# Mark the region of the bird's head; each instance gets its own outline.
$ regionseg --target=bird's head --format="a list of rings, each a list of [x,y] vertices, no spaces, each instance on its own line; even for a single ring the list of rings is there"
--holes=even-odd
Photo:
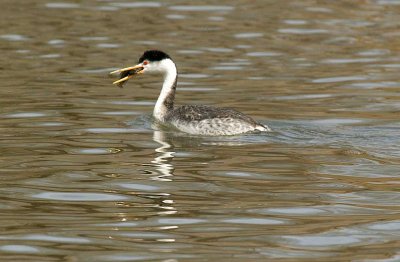
[[[125,82],[134,76],[139,74],[150,73],[159,73],[164,74],[168,72],[172,67],[175,68],[175,65],[171,59],[169,55],[162,51],[156,50],[149,50],[144,52],[142,56],[139,59],[137,65],[116,70],[110,73],[111,74],[120,73],[120,79],[112,83],[117,85],[121,88]]]

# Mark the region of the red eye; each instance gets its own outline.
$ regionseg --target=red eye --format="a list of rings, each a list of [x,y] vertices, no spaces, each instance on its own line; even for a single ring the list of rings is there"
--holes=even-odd
[[[149,63],[146,59],[143,63],[143,65],[147,65]]]

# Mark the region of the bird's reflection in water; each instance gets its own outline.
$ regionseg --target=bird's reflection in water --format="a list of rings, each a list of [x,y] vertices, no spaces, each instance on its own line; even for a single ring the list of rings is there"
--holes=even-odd
[[[157,171],[158,174],[150,179],[165,182],[169,182],[173,181],[174,165],[173,167],[172,161],[174,157],[173,145],[169,143],[166,137],[166,133],[160,130],[154,130],[153,136],[153,140],[162,146],[155,149],[156,157],[151,162]],[[177,210],[173,207],[174,201],[172,198],[170,193],[162,193],[162,197],[158,207],[164,210],[158,213],[164,215],[169,214],[169,215],[177,213]]]
[[[157,156],[150,162],[156,165],[156,169],[160,174],[151,179],[162,181],[172,181],[173,171],[174,173],[174,167],[172,163],[174,156],[175,151],[172,151],[173,146],[166,140],[166,134],[162,131],[154,131],[153,136],[153,140],[161,145],[161,146],[155,149]]]
[[[149,192],[147,191],[137,192],[137,196],[151,200],[152,203],[142,205],[146,210],[145,214],[139,215],[137,211],[129,213],[129,209],[124,209],[124,212],[119,212],[115,214],[120,222],[115,225],[114,230],[117,232],[123,232],[128,228],[132,231],[135,225],[142,223],[146,230],[144,234],[140,228],[137,234],[130,232],[134,237],[135,241],[148,241],[150,238],[141,238],[140,235],[142,232],[145,237],[147,232],[155,231],[155,234],[160,234],[160,237],[155,237],[155,241],[160,242],[175,242],[176,240],[170,231],[179,228],[179,224],[169,221],[168,217],[175,217],[178,213],[174,199],[173,191],[163,184],[173,182],[174,168],[172,161],[174,157],[173,145],[166,139],[167,134],[162,131],[154,130],[153,137],[153,141],[161,145],[155,149],[155,156],[151,163],[143,163],[142,166],[151,167],[150,170],[145,170],[145,174],[152,173],[150,180],[153,180],[154,186],[160,190]],[[128,202],[119,202],[118,206],[127,208],[138,207],[138,203]],[[149,214],[147,210],[150,206],[153,211]],[[110,234],[108,237],[112,240],[115,236]],[[164,231],[167,231],[163,237],[162,235]]]

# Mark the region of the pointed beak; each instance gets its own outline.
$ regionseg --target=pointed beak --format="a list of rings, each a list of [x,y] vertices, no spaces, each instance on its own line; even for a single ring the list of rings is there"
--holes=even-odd
[[[116,81],[113,82],[113,84],[115,84],[121,87],[122,87],[125,82],[135,75],[140,74],[142,74],[144,68],[142,64],[139,64],[134,66],[120,69],[119,69],[109,73],[112,74],[120,73],[120,79]]]

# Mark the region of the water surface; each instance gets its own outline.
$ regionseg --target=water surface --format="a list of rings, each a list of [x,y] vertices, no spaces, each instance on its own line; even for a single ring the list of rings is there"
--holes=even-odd
[[[0,95],[0,259],[6,261],[187,261],[396,261],[400,259],[400,205],[399,72],[400,63],[398,21],[400,1],[235,1],[204,2],[160,1],[19,1],[3,0],[0,15],[1,82]],[[168,52],[178,65],[180,75],[177,97],[177,104],[193,103],[233,107],[270,126],[273,132],[229,137],[197,137],[154,126],[151,113],[160,86],[160,77],[146,76],[132,80],[121,90],[112,85],[108,72],[120,67],[133,65],[144,50],[155,47]]]

